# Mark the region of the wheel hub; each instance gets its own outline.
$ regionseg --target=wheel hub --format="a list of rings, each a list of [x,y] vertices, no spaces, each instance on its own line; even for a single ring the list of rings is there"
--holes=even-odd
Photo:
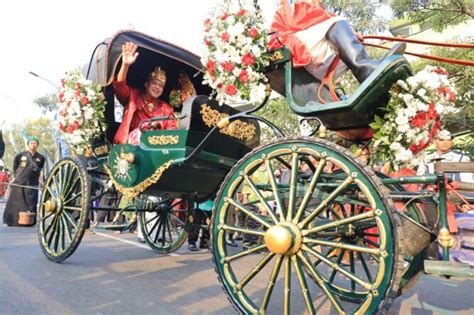
[[[55,199],[48,199],[44,204],[44,208],[47,213],[53,213],[57,211],[57,203]]]
[[[296,253],[300,249],[301,245],[301,233],[298,227],[290,223],[282,223],[269,228],[266,232],[264,238],[265,244],[270,251],[276,254],[281,254],[288,255]]]

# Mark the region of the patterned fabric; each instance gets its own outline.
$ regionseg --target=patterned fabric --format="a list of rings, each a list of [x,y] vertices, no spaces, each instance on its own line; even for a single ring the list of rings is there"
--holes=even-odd
[[[158,99],[151,110],[149,109],[142,96],[142,91],[129,87],[125,81],[114,81],[113,84],[115,94],[120,102],[124,105],[124,112],[122,122],[114,138],[114,143],[119,144],[127,143],[131,131],[137,129],[144,120],[154,117],[163,116],[173,117],[173,109],[167,102]],[[177,128],[175,119],[157,122],[158,126],[154,129],[175,129]],[[136,139],[136,132],[133,138]],[[144,126],[145,130],[148,126]]]

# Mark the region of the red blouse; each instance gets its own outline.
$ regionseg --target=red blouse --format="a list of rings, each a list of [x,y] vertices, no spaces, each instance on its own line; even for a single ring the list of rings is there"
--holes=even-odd
[[[124,79],[124,81],[114,81],[113,84],[115,94],[120,102],[124,105],[124,112],[122,122],[114,138],[114,143],[119,144],[127,143],[129,132],[139,127],[140,123],[147,119],[159,116],[166,116],[173,118],[173,109],[167,102],[157,99],[159,100],[153,102],[153,108],[149,109],[142,96],[142,91],[129,87]],[[157,122],[157,127],[154,129],[177,129],[176,123],[175,119],[168,120]]]

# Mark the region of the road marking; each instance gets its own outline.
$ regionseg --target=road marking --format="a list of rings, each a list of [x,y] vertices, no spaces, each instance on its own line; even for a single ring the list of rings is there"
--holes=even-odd
[[[145,245],[132,241],[117,237],[104,233],[98,232],[94,230],[95,231],[90,231],[93,233],[97,235],[105,237],[111,239],[121,242],[138,247],[152,251],[153,251],[151,248]],[[179,254],[175,253],[170,253],[166,255],[173,256],[180,256]]]

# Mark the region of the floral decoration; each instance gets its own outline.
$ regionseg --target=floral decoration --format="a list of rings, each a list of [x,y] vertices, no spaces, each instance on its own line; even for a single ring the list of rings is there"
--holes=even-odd
[[[201,61],[204,67],[204,83],[212,87],[216,93],[216,98],[221,104],[239,100],[245,100],[252,101],[259,93],[259,84],[268,81],[261,71],[269,62],[269,58],[266,53],[267,41],[267,33],[264,26],[263,18],[259,9],[252,0],[224,0],[221,4],[217,5],[204,22],[204,47]]]
[[[428,66],[405,80],[399,80],[390,90],[391,98],[388,104],[384,118],[376,116],[374,122],[370,125],[376,132],[371,144],[372,149],[381,161],[390,162],[393,169],[397,170],[403,167],[413,168],[421,162],[425,148],[431,144],[441,128],[443,117],[447,114],[458,111],[455,104],[458,97],[455,85],[448,80],[448,74],[444,69],[439,67]]]
[[[181,73],[178,81],[179,85],[179,89],[174,89],[170,92],[169,99],[169,103],[175,108],[180,108],[182,105],[189,97],[197,95],[196,89],[195,88],[188,75]]]
[[[66,73],[66,77],[61,80],[61,86],[58,96],[58,127],[63,133],[67,142],[75,152],[77,154],[81,154],[88,145],[96,138],[98,138],[105,129],[106,125],[104,114],[106,103],[102,93],[100,85],[93,84],[93,82],[82,77],[81,70],[77,69]]]

